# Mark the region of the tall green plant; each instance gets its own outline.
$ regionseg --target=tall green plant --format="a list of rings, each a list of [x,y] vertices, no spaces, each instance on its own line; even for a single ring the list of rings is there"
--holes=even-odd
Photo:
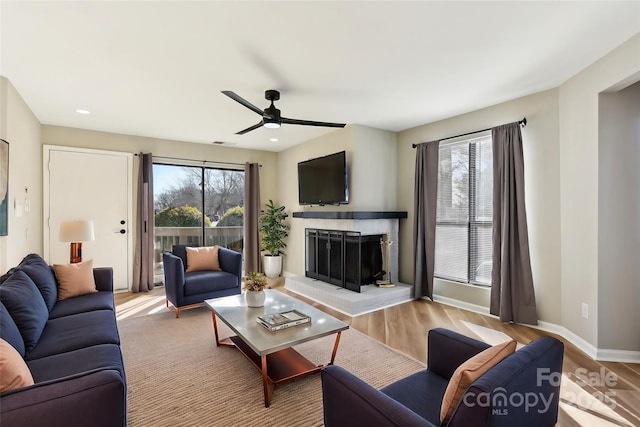
[[[259,230],[262,236],[262,247],[270,253],[268,254],[275,256],[284,254],[283,250],[286,246],[284,240],[288,235],[289,228],[284,221],[288,216],[285,210],[285,206],[276,207],[271,199],[265,206],[266,208],[260,218],[260,226]]]

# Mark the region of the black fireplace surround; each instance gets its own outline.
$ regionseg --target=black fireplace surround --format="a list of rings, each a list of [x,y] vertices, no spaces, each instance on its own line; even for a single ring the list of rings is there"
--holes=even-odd
[[[305,232],[306,248],[306,261],[305,276],[343,287],[359,293],[361,286],[373,283],[383,275],[381,241],[385,237],[379,234],[371,235],[363,235],[358,232],[307,228]]]

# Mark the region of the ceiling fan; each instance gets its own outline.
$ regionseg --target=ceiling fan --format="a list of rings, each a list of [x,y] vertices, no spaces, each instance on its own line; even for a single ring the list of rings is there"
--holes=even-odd
[[[262,120],[258,123],[236,133],[239,136],[259,128],[263,126],[269,128],[278,128],[283,124],[290,124],[312,126],[341,128],[345,127],[345,123],[336,123],[312,121],[286,118],[281,116],[280,110],[275,107],[274,102],[280,99],[280,92],[276,90],[265,90],[265,98],[271,102],[270,106],[262,110],[252,104],[232,91],[222,91],[222,93],[258,114],[262,116]]]

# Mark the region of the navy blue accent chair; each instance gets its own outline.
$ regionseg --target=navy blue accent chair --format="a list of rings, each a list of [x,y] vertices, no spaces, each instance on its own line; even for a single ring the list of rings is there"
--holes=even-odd
[[[225,248],[219,247],[218,258],[221,271],[198,271],[186,272],[187,261],[186,256],[186,245],[173,245],[172,252],[164,251],[163,253],[164,282],[166,297],[166,306],[169,307],[169,301],[175,308],[176,318],[178,318],[180,309],[202,306],[205,300],[241,293],[242,265],[242,254]]]
[[[343,368],[335,365],[326,366],[321,372],[323,399],[324,421],[326,427],[388,427],[441,426],[440,411],[444,393],[452,375],[459,365],[489,347],[488,344],[446,329],[438,328],[429,331],[428,342],[427,369],[408,376],[379,390],[374,388]],[[557,419],[564,346],[562,342],[554,338],[545,336],[535,340],[505,358],[468,387],[446,427],[470,427],[481,426],[504,427],[525,426],[550,427],[556,424]]]

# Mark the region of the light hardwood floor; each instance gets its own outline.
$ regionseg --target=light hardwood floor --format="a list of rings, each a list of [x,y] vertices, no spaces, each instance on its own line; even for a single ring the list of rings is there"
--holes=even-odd
[[[426,335],[428,330],[437,327],[445,327],[475,338],[473,324],[506,334],[520,343],[525,344],[538,337],[551,334],[521,325],[503,323],[492,317],[425,300],[414,301],[355,317],[351,317],[284,289],[283,280],[269,280],[272,287],[302,300],[348,323],[355,329],[426,364]],[[563,395],[558,424],[562,427],[587,426],[640,426],[640,364],[602,362],[594,361],[572,344],[560,337],[554,336],[565,343],[563,388],[569,381],[573,387]],[[158,287],[151,292],[138,294],[128,293],[116,293],[115,298],[119,318],[145,315],[166,309],[164,298],[164,288]],[[603,384],[596,381],[608,378],[608,383]],[[198,311],[206,308],[193,308]],[[605,404],[598,406],[599,401]]]

